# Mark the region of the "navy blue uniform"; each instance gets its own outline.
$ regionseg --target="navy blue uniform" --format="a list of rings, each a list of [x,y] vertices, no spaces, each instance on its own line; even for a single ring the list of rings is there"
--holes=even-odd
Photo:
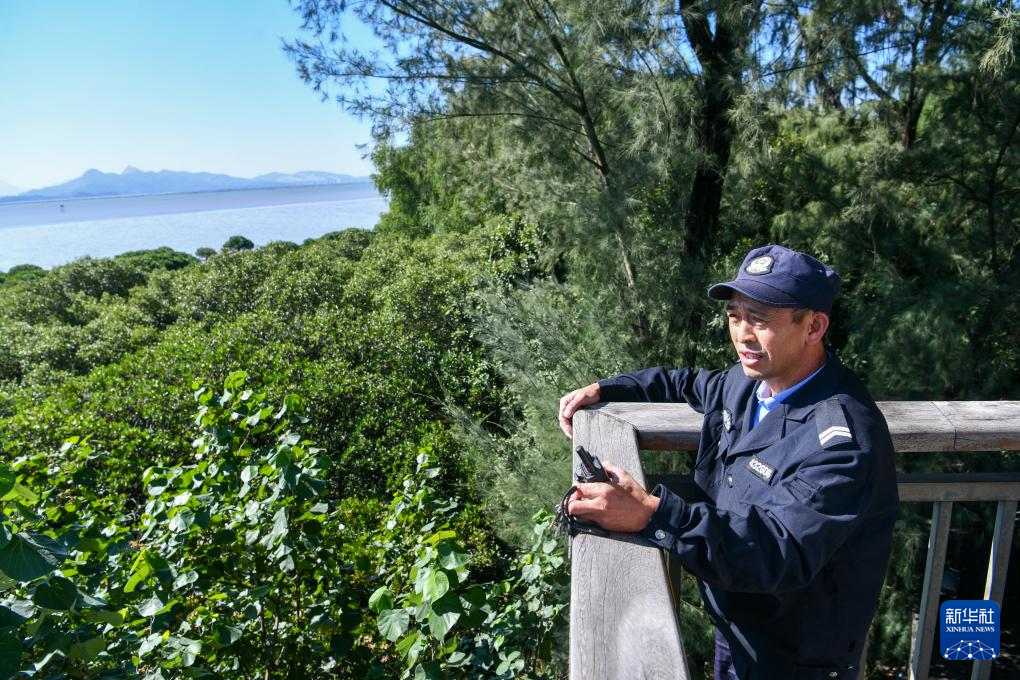
[[[821,371],[753,427],[758,382],[746,378],[739,364],[727,371],[648,369],[599,382],[602,401],[686,402],[705,415],[694,478],[704,497],[689,503],[660,485],[652,492],[661,498],[659,507],[641,534],[649,541],[677,556],[681,564],[698,578],[707,612],[729,644],[737,672],[741,680],[856,679],[858,663],[885,574],[898,506],[893,448],[885,420],[860,381],[832,356]]]

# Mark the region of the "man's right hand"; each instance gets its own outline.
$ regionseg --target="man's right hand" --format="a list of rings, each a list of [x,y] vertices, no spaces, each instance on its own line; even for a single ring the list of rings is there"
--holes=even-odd
[[[572,416],[579,408],[600,401],[600,389],[598,383],[592,384],[572,391],[561,398],[559,408],[559,425],[568,438],[573,438]]]

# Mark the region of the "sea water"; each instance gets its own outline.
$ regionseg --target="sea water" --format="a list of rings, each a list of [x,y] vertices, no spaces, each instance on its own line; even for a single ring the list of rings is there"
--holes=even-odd
[[[336,185],[122,197],[53,200],[19,203],[0,203],[0,272],[18,264],[32,264],[48,268],[85,256],[107,257],[129,251],[167,246],[191,254],[201,247],[219,249],[230,236],[243,235],[257,245],[279,240],[297,242],[349,227],[372,228],[387,208],[387,201],[369,182]]]

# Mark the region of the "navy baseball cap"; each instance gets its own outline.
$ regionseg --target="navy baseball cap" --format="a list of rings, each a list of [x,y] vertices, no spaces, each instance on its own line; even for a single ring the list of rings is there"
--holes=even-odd
[[[734,290],[761,303],[775,307],[803,307],[828,314],[843,282],[836,272],[812,256],[788,249],[780,245],[768,245],[750,251],[743,262],[734,281],[715,284],[708,289],[709,297],[719,300],[729,300]]]

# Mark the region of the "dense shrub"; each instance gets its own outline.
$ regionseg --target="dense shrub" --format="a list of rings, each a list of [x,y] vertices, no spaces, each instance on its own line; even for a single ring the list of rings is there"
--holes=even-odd
[[[190,454],[179,454],[177,463],[148,467],[137,480],[145,491],[138,501],[114,493],[104,459],[87,439],[71,438],[56,452],[16,456],[11,467],[0,467],[0,574],[6,593],[0,605],[0,677],[19,671],[112,677],[312,677],[327,673],[342,677],[420,676],[508,677],[555,675],[551,631],[562,613],[563,559],[547,518],[538,517],[531,549],[520,554],[496,582],[481,581],[467,548],[457,500],[440,493],[442,471],[429,447],[417,452],[415,468],[402,481],[386,513],[366,516],[351,530],[344,525],[351,512],[327,496],[328,454],[301,436],[310,422],[300,412],[303,401],[290,395],[277,405],[247,388],[244,372],[230,373],[221,391],[197,383],[192,386],[198,405]],[[139,477],[138,468],[121,474]]]

